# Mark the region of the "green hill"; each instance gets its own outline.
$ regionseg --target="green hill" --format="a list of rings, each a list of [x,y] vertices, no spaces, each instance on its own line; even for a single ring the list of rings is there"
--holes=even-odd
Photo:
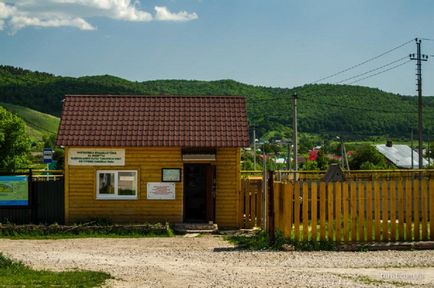
[[[79,77],[80,78],[64,77],[7,66],[0,66],[0,101],[27,107],[57,116],[61,113],[62,101],[64,94],[135,94],[158,95],[168,94],[173,95],[246,95],[249,120],[250,124],[256,126],[258,137],[270,131],[277,131],[277,137],[291,132],[292,121],[291,110],[291,97],[294,92],[298,93],[299,131],[318,134],[331,138],[337,135],[344,136],[348,139],[365,139],[370,136],[386,136],[408,138],[411,130],[417,127],[416,98],[389,93],[376,89],[359,86],[320,84],[291,88],[277,88],[248,85],[231,80],[207,81],[181,80],[166,80],[134,82],[108,75]],[[426,133],[434,133],[434,97],[424,97],[424,114]]]
[[[26,107],[15,105],[8,103],[0,103],[0,106],[2,106],[9,111],[13,113],[23,119],[26,124],[26,128],[28,133],[30,137],[33,141],[41,141],[44,136],[47,137],[51,135],[56,134],[59,124],[59,118],[48,114],[42,113],[32,109]]]

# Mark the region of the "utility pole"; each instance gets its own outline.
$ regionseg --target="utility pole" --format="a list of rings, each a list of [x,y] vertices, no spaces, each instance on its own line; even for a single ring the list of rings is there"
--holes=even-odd
[[[421,39],[416,38],[415,41],[416,41],[417,51],[416,55],[412,54],[409,55],[411,60],[416,60],[416,70],[417,82],[418,104],[418,138],[419,143],[418,152],[418,158],[419,169],[423,169],[423,157],[422,153],[423,139],[423,118],[422,85],[422,61],[428,61],[428,56],[421,53]]]
[[[430,148],[431,150],[430,145],[430,134],[428,130],[427,141],[427,148],[428,162],[428,166],[431,166],[431,160],[430,162],[431,157]]]
[[[262,184],[263,194],[263,208],[264,208],[262,212],[263,212],[263,229],[266,230],[267,228],[267,212],[268,210],[267,205],[268,201],[267,190],[267,175],[266,158],[265,147],[265,143],[264,141],[262,150],[263,154],[263,179]]]
[[[288,145],[287,150],[287,170],[291,170],[291,155],[290,157],[291,153],[291,143],[289,140],[287,144]]]
[[[348,172],[349,170],[350,172],[350,169],[348,159],[347,153],[344,142],[343,141],[342,139],[343,154],[346,166]]]
[[[413,138],[413,129],[411,129],[411,169],[414,169],[414,158],[413,151],[414,153]]]
[[[341,169],[344,170],[344,150],[343,143],[342,139],[338,136],[337,137],[340,142],[341,162]]]
[[[256,135],[255,126],[253,126],[253,148],[254,152],[253,150],[254,164],[254,169],[252,170],[256,170],[256,163],[257,165],[256,158]]]
[[[293,110],[293,150],[294,156],[294,180],[295,182],[296,178],[298,167],[298,160],[297,153],[298,147],[297,120],[297,98],[298,98],[296,93],[294,93],[292,98]]]

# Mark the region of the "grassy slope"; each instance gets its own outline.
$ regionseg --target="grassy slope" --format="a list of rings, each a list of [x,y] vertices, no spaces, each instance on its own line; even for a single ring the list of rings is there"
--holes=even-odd
[[[27,126],[27,130],[32,140],[40,141],[43,136],[48,136],[52,134],[56,134],[59,124],[59,118],[48,114],[42,113],[38,111],[22,106],[15,105],[7,103],[0,103],[0,106],[2,106],[11,112],[15,114],[24,120]]]

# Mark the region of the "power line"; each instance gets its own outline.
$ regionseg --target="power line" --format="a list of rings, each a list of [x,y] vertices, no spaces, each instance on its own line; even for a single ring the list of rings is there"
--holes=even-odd
[[[312,84],[317,83],[322,81],[336,76],[346,72],[363,65],[377,59],[394,51],[412,42],[413,42],[414,39],[412,39],[400,45],[386,51],[374,57],[368,59],[358,64],[351,66],[350,67],[330,75],[322,78],[313,82],[312,83]]]
[[[312,103],[334,107],[341,108],[363,111],[382,113],[397,113],[412,114],[416,112],[414,111],[390,110],[371,109],[363,107],[357,107],[353,106],[341,105],[334,103],[328,103],[315,101],[312,99],[308,99],[303,97],[299,97],[300,100]],[[363,73],[356,75],[338,82],[338,84],[346,81],[351,80],[370,73],[374,72],[391,65],[399,62],[407,58],[409,56],[405,56],[381,66]],[[259,99],[249,100],[248,104],[260,103],[262,104],[266,103],[277,104],[276,102],[281,102],[278,104],[282,104],[281,101],[286,99],[283,97],[287,97],[291,90],[289,90],[287,95],[281,95],[282,97],[277,98]],[[353,84],[372,77],[385,73],[389,71],[400,67],[406,64],[412,60],[407,61],[393,66],[389,68],[360,79],[358,79],[348,84]],[[333,89],[335,87],[330,87],[329,89],[325,89],[325,91]],[[400,46],[403,46],[409,42],[406,42]],[[290,105],[289,102],[285,104]],[[324,89],[322,92],[324,93]]]
[[[370,78],[384,73],[397,68],[406,64],[410,62],[412,60],[409,60],[405,62],[394,66],[390,68],[379,72],[368,76],[354,81],[347,84],[349,84],[350,85]]]
[[[408,56],[404,56],[406,57],[403,57],[394,61],[393,61],[381,66],[368,71],[345,79],[340,81],[336,82],[336,84],[340,84],[347,81],[358,78],[365,75],[370,73],[373,72],[377,71],[383,68],[384,68],[408,58]]]

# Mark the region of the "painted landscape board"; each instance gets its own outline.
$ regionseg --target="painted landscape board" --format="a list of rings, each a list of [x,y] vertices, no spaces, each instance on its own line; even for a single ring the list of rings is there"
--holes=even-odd
[[[27,206],[29,202],[28,180],[26,176],[0,176],[0,206]]]

